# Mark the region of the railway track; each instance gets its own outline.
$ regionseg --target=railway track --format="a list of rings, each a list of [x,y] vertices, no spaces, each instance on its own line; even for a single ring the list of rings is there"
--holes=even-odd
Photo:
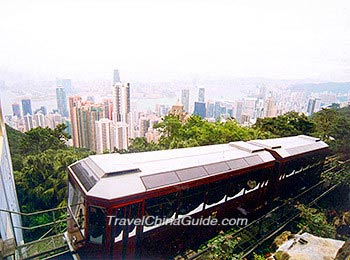
[[[231,234],[232,238],[238,241],[236,253],[242,253],[244,258],[253,253],[258,247],[268,240],[274,237],[280,232],[289,224],[296,220],[300,215],[300,211],[295,207],[299,202],[310,207],[314,205],[325,196],[335,190],[340,184],[331,185],[327,184],[325,180],[320,182],[302,192],[293,198],[288,199],[288,200],[252,222],[248,225],[239,229]],[[334,170],[336,173],[340,173],[345,170],[343,166],[350,163],[350,160],[340,163],[336,163],[339,157],[335,156],[327,157],[325,164],[323,173],[327,173]],[[197,253],[192,252],[186,255],[182,255],[182,259],[191,260],[195,260],[202,259],[208,252],[209,250],[207,246],[205,249]]]

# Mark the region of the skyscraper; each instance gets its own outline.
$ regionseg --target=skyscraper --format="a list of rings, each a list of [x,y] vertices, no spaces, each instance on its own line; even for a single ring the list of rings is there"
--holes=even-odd
[[[24,99],[20,102],[22,102],[22,108],[23,116],[28,115],[26,114],[32,115],[32,111],[31,100],[29,99]]]
[[[113,142],[116,149],[126,149],[128,148],[129,134],[128,136],[129,130],[128,131],[129,125],[125,123],[121,122],[118,122],[114,124],[114,136],[113,134],[114,139]]]
[[[35,125],[36,127],[40,127],[44,128],[46,126],[45,121],[45,117],[41,110],[39,110],[34,116],[35,121]]]
[[[270,98],[269,96],[265,102],[264,109],[264,117],[275,117],[276,115],[275,107],[273,97],[270,96]]]
[[[308,102],[307,111],[307,113],[309,116],[318,111],[321,109],[321,102],[319,98],[310,98]]]
[[[56,82],[56,86],[59,87],[63,87],[65,91],[65,93],[71,94],[72,92],[73,94],[73,87],[72,89],[71,79],[57,79]]]
[[[79,147],[79,136],[78,131],[79,133],[78,116],[79,116],[78,112],[78,108],[80,105],[82,101],[82,98],[79,96],[71,96],[73,97],[69,97],[69,105],[71,124],[72,134],[73,146],[75,147]]]
[[[113,121],[116,122],[120,122],[127,123],[128,119],[128,115],[130,112],[130,84],[128,83],[124,83],[118,82],[120,83],[116,83],[113,87]]]
[[[1,105],[0,103],[0,209],[8,210],[9,211],[20,212],[15,185],[12,166],[11,159],[10,151],[7,138],[5,124],[2,116]],[[18,245],[23,243],[23,237],[22,230],[18,228],[14,228],[14,226],[22,226],[21,221],[20,215],[16,214],[12,214],[8,212],[1,212],[0,217],[0,236],[2,240],[15,245],[15,241]]]
[[[198,115],[203,118],[207,117],[206,116],[206,104],[203,102],[195,102],[194,109],[194,113],[192,114],[197,115]]]
[[[256,118],[256,108],[258,100],[257,98],[253,97],[246,97],[243,99],[243,103],[242,114],[250,116],[249,117],[249,119],[253,119]]]
[[[96,133],[95,122],[101,119],[103,115],[103,109],[102,105],[96,104],[89,102],[82,102],[82,98],[77,96],[69,98],[70,112],[72,128],[72,134],[73,144],[75,147],[86,148],[96,151]]]
[[[113,143],[114,138],[113,134],[114,132],[114,128],[113,121],[109,119],[105,118],[104,118],[97,121],[95,122],[96,132],[96,152],[98,153],[102,153],[108,150],[109,152],[113,152],[114,150],[114,141]]]
[[[199,88],[198,99],[199,102],[205,102],[205,88]]]
[[[185,112],[188,113],[189,113],[189,89],[184,89],[182,90],[181,99],[181,103],[183,104]]]
[[[33,121],[33,116],[29,114],[27,114],[23,117],[24,121],[24,130],[27,131],[31,130],[34,126]]]
[[[113,75],[113,85],[114,85],[121,82],[120,80],[119,71],[120,70],[115,69]]]
[[[64,88],[62,86],[58,86],[56,89],[56,90],[57,108],[59,113],[63,116],[66,117],[68,117],[68,113],[67,104],[66,94]]]
[[[21,118],[21,116],[20,105],[17,103],[13,103],[12,106],[13,116],[18,116],[16,117]]]
[[[104,110],[103,118],[107,118],[111,120],[114,118],[112,118],[113,108],[113,104],[112,99],[104,99],[103,102],[103,112]]]

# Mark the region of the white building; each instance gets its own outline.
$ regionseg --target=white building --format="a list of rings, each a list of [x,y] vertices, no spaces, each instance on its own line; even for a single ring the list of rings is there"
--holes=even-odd
[[[34,128],[33,120],[33,116],[29,114],[28,114],[23,117],[24,119],[24,128],[25,132],[26,132],[32,129],[33,128]]]
[[[34,116],[35,121],[35,125],[36,127],[40,127],[44,128],[46,126],[45,121],[45,117],[41,111],[38,111]]]
[[[104,118],[95,122],[96,140],[96,152],[100,154],[106,151],[113,152],[115,148],[118,149],[127,149],[129,144],[128,139],[129,141],[129,125],[125,123],[119,122],[115,123],[109,119]]]
[[[116,122],[120,122],[127,123],[128,117],[129,112],[130,114],[130,85],[129,83],[125,83],[117,82],[113,87],[113,121]]]
[[[114,150],[114,141],[113,143],[114,137],[113,139],[114,126],[113,121],[109,119],[104,118],[97,121],[95,122],[96,132],[96,152],[99,153],[104,153],[102,152],[109,150],[107,151],[111,152]]]
[[[128,132],[129,132],[128,128],[129,128],[128,124],[124,123],[116,123],[114,124],[114,128],[113,139],[114,147],[118,149],[127,149],[128,147],[129,141],[129,137]]]
[[[4,121],[3,120],[1,109],[1,103],[0,106],[0,172],[0,209],[12,211],[19,212],[20,210],[18,202],[14,179],[11,159]],[[23,235],[21,229],[14,229],[13,226],[21,226],[21,219],[20,215],[15,214],[11,214],[7,212],[0,211],[0,240],[5,241],[13,241],[18,245],[23,243]]]

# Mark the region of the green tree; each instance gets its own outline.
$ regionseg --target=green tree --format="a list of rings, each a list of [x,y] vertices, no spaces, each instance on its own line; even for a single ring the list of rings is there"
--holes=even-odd
[[[23,161],[23,157],[21,149],[21,142],[25,135],[21,132],[10,127],[11,126],[6,125],[6,129],[8,141],[10,149],[10,152],[12,160],[13,170],[17,171],[21,170],[23,166],[22,161]]]
[[[39,127],[31,129],[30,131],[26,132],[20,142],[20,151],[22,155],[37,154],[46,150],[51,149],[62,149],[67,148],[66,143],[69,137],[65,131],[66,125],[62,124],[53,129],[53,130],[47,127],[43,128]]]
[[[332,129],[331,134],[334,139],[334,151],[340,155],[345,159],[346,159],[350,158],[350,141],[349,143],[350,137],[350,106],[337,110],[339,115],[335,118]]]
[[[224,122],[210,122],[196,115],[189,117],[185,123],[181,122],[177,116],[166,116],[163,121],[155,126],[155,127],[162,135],[159,141],[159,145],[161,149],[168,149],[188,147],[208,145],[216,144],[220,144],[243,140],[245,141],[258,138],[265,138],[271,136],[270,134],[259,130],[241,126],[233,119],[229,119]]]
[[[300,215],[301,219],[297,226],[304,231],[312,234],[318,236],[326,238],[334,238],[336,234],[336,230],[334,226],[329,223],[328,223],[326,215],[322,212],[314,208],[309,208],[302,204],[300,204],[296,207],[301,211]]]
[[[15,179],[18,192],[19,200],[22,206],[22,211],[29,212],[57,207],[66,205],[67,186],[68,180],[67,167],[76,161],[90,155],[86,153],[70,148],[63,149],[55,150],[50,149],[40,153],[26,156],[23,161],[23,168],[19,171],[15,171]]]
[[[323,109],[319,112],[312,114],[311,119],[315,126],[315,129],[313,135],[320,138],[324,141],[328,142],[329,143],[333,139],[332,135],[334,134],[334,125],[339,115],[339,111],[336,109]]]
[[[237,254],[235,253],[237,244],[239,242],[230,235],[223,232],[220,232],[220,234],[209,242],[208,245],[209,252],[208,255],[208,259],[219,260],[239,260],[243,259],[241,254]]]
[[[147,142],[147,139],[144,137],[138,137],[134,139],[130,139],[130,144],[128,148],[128,152],[132,153],[141,152],[152,151],[159,150],[160,149],[159,145],[153,142]]]
[[[253,127],[255,129],[259,129],[260,131],[270,133],[270,136],[279,137],[284,137],[303,134],[310,135],[314,132],[315,126],[314,124],[306,115],[293,111],[273,118],[258,118],[256,122]]]

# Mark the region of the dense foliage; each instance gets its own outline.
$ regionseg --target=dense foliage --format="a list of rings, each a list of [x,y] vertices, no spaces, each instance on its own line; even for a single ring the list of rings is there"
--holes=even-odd
[[[305,114],[301,114],[293,111],[284,114],[277,117],[269,118],[258,118],[254,128],[260,130],[261,132],[265,132],[269,133],[275,137],[283,137],[303,134],[305,135],[309,135],[313,133],[315,128],[315,123],[311,121]]]
[[[311,234],[322,237],[327,238],[334,238],[336,234],[336,229],[332,224],[328,223],[325,213],[314,208],[309,208],[301,204],[296,207],[301,211],[300,217],[302,218],[298,224],[298,228],[302,229],[305,232],[311,233]]]
[[[205,255],[204,259],[219,260],[241,260],[243,259],[241,255],[242,254],[237,254],[234,252],[238,249],[236,247],[238,243],[238,240],[234,239],[231,235],[223,232],[220,232],[220,234],[209,242],[208,245],[208,253],[209,254]]]
[[[66,201],[67,187],[67,166],[78,160],[88,156],[90,152],[82,150],[71,148],[66,145],[68,137],[64,130],[66,125],[59,125],[54,130],[47,128],[35,128],[23,134],[7,126],[7,131],[14,171],[14,175],[20,204],[22,212],[30,212],[47,209],[54,208],[61,205],[65,205]]]
[[[89,155],[90,152],[69,147],[66,144],[69,136],[64,132],[66,125],[59,125],[54,130],[47,128],[36,128],[29,131],[24,134],[7,126],[7,132],[13,164],[17,193],[22,212],[32,213],[38,211],[55,208],[66,205],[67,197],[67,189],[68,185],[67,168],[72,163]],[[59,214],[48,213],[35,215],[30,217],[22,217],[23,226],[31,227],[48,223],[54,220],[53,218],[65,218],[66,213],[64,211]],[[37,239],[51,228],[48,226],[24,232],[25,241],[29,241]],[[57,225],[53,228],[57,229],[60,225]],[[62,222],[63,226],[66,223]]]

